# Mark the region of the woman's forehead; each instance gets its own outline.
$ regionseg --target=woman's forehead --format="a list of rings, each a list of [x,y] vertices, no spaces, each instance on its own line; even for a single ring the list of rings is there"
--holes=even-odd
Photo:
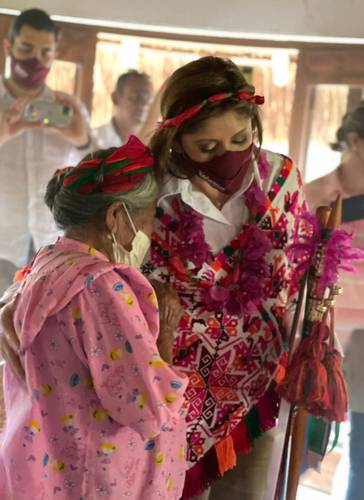
[[[251,130],[252,125],[252,121],[250,117],[245,115],[240,114],[234,111],[229,111],[225,113],[214,117],[206,119],[194,133],[190,134],[185,134],[197,139],[210,138],[210,139],[229,136],[233,136],[245,130]]]

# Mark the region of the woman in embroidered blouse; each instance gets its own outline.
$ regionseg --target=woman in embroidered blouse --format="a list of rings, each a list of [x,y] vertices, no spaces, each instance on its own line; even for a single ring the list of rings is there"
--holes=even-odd
[[[64,499],[180,499],[185,475],[185,424],[182,412],[187,378],[166,363],[171,361],[170,333],[176,325],[176,317],[167,310],[168,327],[160,335],[157,303],[153,289],[136,267],[148,249],[148,240],[153,224],[157,191],[153,160],[145,146],[136,138],[131,138],[125,146],[104,151],[84,160],[78,167],[58,172],[48,185],[46,200],[58,225],[65,230],[65,236],[39,252],[20,288],[14,319],[20,340],[21,357],[26,379],[25,386],[6,368],[4,389],[7,423],[0,452],[0,497],[19,500],[55,498]]]
[[[247,82],[237,66],[231,61],[213,57],[205,57],[179,68],[165,84],[161,100],[162,121],[152,137],[150,144],[162,177],[162,190],[158,205],[156,227],[152,242],[151,258],[144,269],[151,279],[164,283],[173,283],[185,312],[178,326],[174,347],[174,365],[189,376],[190,382],[186,394],[189,405],[187,418],[188,430],[188,457],[189,465],[183,498],[208,498],[210,484],[236,465],[236,455],[251,451],[254,439],[275,425],[279,403],[273,387],[283,373],[285,329],[284,322],[293,291],[289,285],[290,267],[285,253],[296,227],[297,216],[303,203],[302,185],[298,171],[288,158],[261,149],[262,126],[258,108],[264,101]],[[266,439],[261,438],[248,460],[239,455],[236,469],[227,473],[227,480],[217,481],[212,487],[210,498],[218,498],[221,493],[230,499],[262,499],[272,440],[268,432]]]

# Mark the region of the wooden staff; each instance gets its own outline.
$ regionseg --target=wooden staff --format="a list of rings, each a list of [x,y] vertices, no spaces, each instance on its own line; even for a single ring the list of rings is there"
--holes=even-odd
[[[288,424],[287,429],[287,433],[292,433],[290,438],[288,474],[287,485],[287,489],[284,496],[285,500],[296,500],[301,468],[307,424],[308,414],[303,408],[299,408],[296,413],[292,407],[291,416],[291,420]],[[338,198],[332,210],[330,207],[319,207],[317,211],[317,216],[322,233],[326,230],[331,231],[340,225],[341,221],[341,197]],[[310,318],[311,314],[310,308],[313,307],[310,299],[320,277],[322,270],[320,267],[320,259],[317,258],[316,267],[310,270],[308,274],[307,285],[307,295],[305,309],[303,329],[303,335],[309,335],[310,331],[311,322]],[[290,341],[290,347],[292,348],[296,334],[301,305],[299,300],[298,308],[298,312],[295,316],[294,328],[292,329]],[[305,287],[305,283],[301,286]]]

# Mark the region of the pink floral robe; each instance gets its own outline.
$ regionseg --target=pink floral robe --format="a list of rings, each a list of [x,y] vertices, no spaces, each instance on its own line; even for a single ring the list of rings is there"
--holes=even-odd
[[[26,386],[22,386],[7,368],[4,381],[7,423],[0,454],[0,499],[20,500],[72,499],[77,500],[110,499],[178,499],[181,495],[185,474],[185,425],[183,411],[187,378],[160,359],[156,344],[159,328],[157,304],[153,289],[137,269],[112,264],[99,252],[71,239],[63,238],[51,247],[46,247],[37,257],[30,274],[23,284],[15,317],[16,325],[21,340],[22,358],[26,374]]]

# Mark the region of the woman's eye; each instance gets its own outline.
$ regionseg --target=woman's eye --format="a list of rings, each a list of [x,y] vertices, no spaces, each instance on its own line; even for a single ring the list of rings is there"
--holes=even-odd
[[[202,146],[200,149],[202,153],[210,153],[214,151],[216,147],[216,145],[211,145],[207,146]]]
[[[246,143],[247,139],[246,137],[245,137],[241,139],[237,139],[232,142],[235,144],[242,144]]]

